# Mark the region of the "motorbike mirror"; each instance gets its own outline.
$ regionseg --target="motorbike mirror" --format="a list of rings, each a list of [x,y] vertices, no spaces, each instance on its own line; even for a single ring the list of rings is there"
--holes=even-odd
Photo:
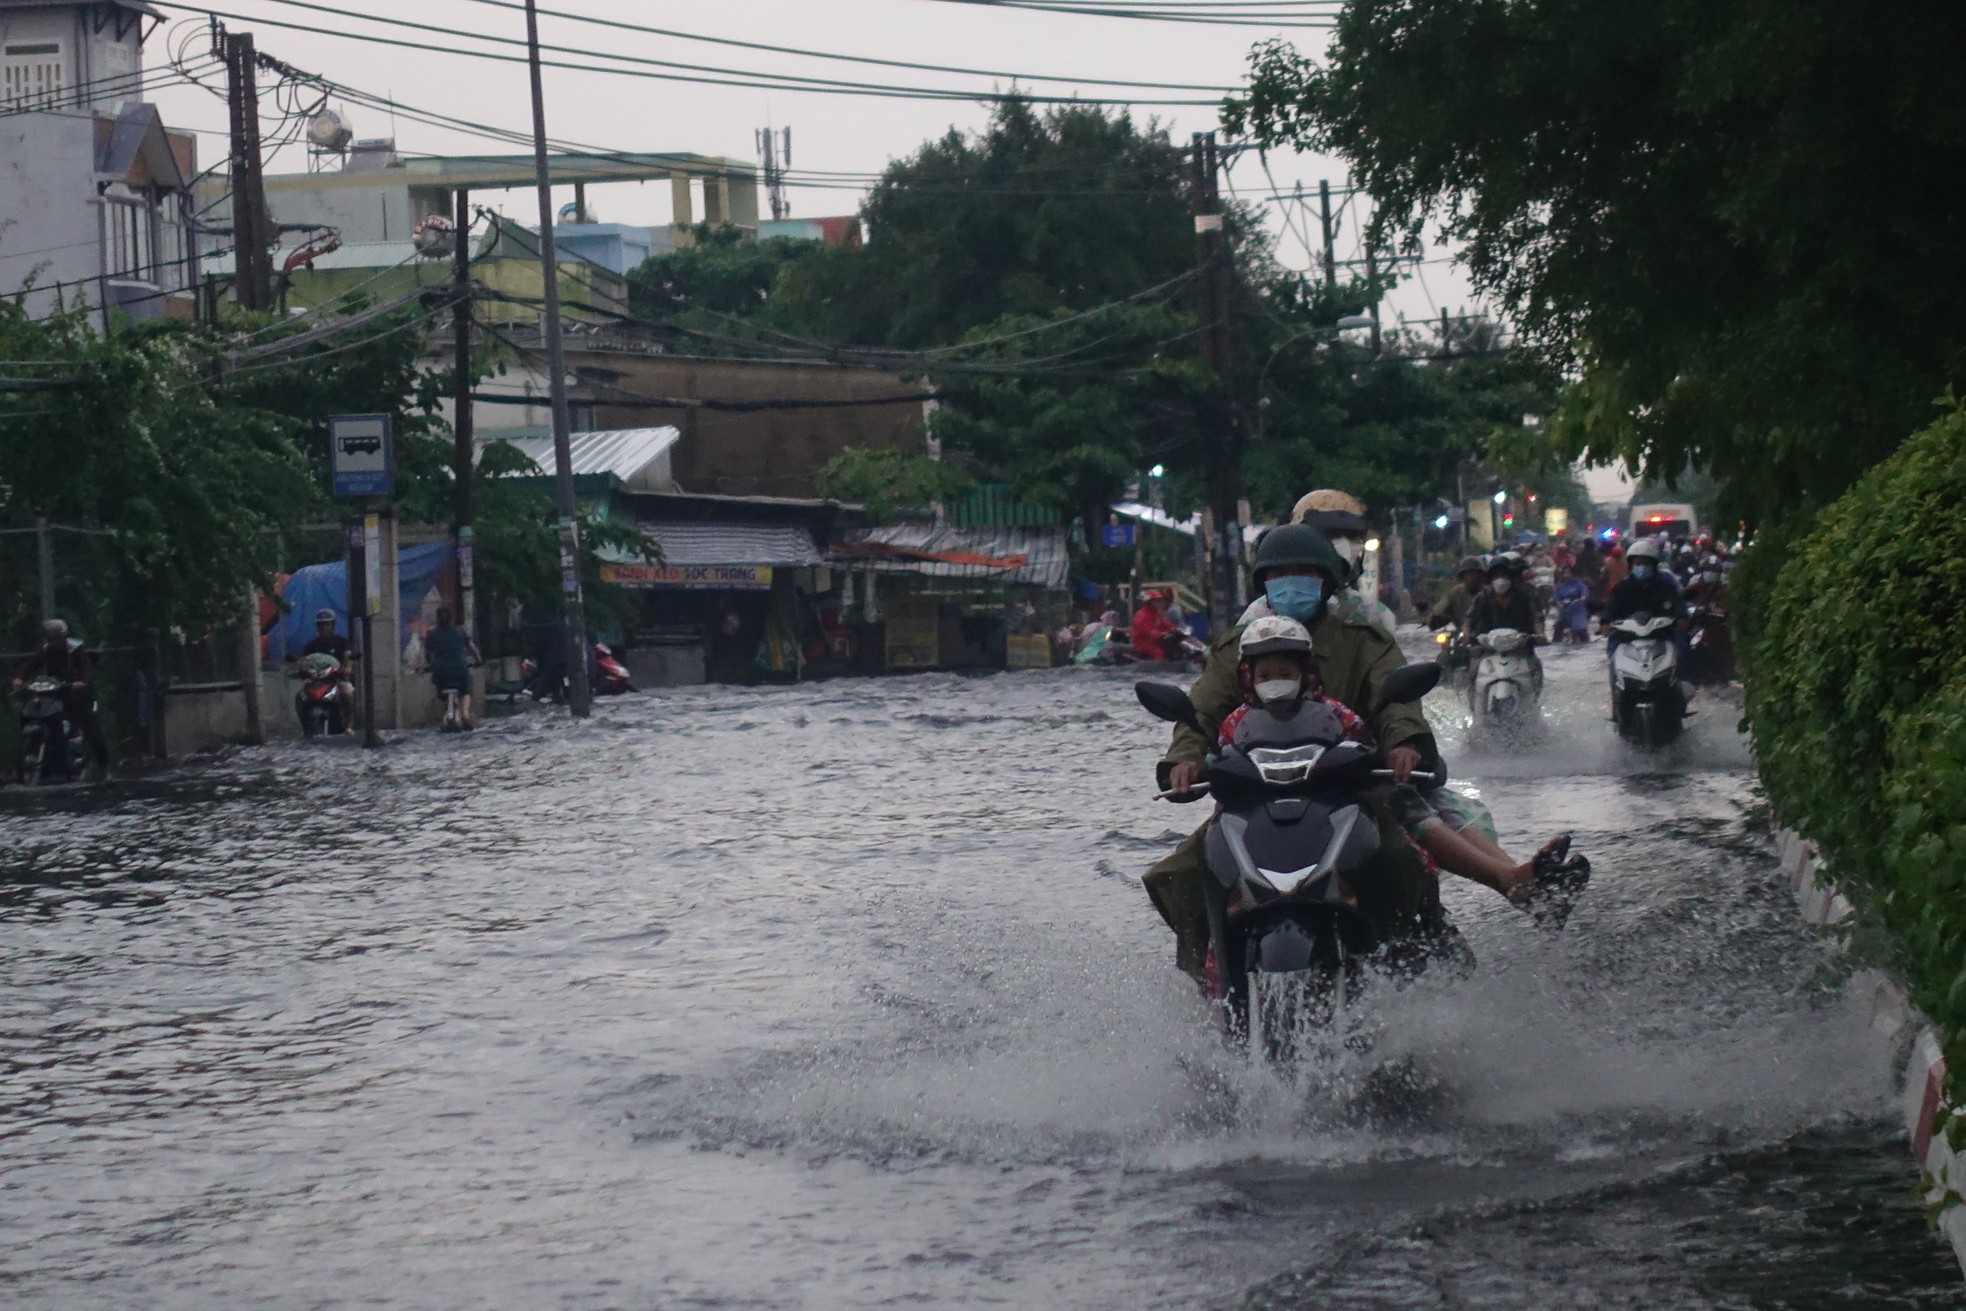
[[[1206,738],[1195,709],[1187,693],[1173,684],[1143,681],[1135,685],[1136,696],[1149,713],[1164,721],[1186,726]]]
[[[1371,713],[1375,716],[1390,705],[1419,701],[1439,683],[1443,671],[1437,663],[1416,663],[1406,665],[1388,675],[1383,681],[1372,705]]]

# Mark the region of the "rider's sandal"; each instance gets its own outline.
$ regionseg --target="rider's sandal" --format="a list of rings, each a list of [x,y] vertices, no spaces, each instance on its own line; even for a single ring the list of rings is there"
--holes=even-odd
[[[1551,930],[1561,929],[1587,886],[1591,875],[1591,866],[1586,857],[1569,855],[1570,838],[1566,835],[1550,843],[1534,860],[1533,881],[1528,895],[1527,908],[1532,918],[1539,927]]]

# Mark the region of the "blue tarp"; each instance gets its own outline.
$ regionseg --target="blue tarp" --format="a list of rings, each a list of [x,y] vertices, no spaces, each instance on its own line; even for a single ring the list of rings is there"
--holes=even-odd
[[[294,657],[315,634],[314,615],[323,608],[334,610],[337,634],[350,635],[347,601],[347,570],[344,560],[301,567],[283,585],[282,594],[290,609],[269,635],[269,658],[276,661]],[[410,639],[409,623],[452,554],[452,544],[440,542],[403,548],[399,555],[399,617],[404,644]]]

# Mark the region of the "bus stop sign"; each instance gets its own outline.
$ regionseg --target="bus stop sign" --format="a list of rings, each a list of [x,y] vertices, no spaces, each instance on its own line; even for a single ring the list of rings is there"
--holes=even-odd
[[[393,450],[390,415],[355,415],[330,417],[329,424],[333,496],[349,498],[390,496],[393,491]]]

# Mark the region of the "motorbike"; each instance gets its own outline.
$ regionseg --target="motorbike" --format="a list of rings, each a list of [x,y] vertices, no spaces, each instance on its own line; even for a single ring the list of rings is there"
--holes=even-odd
[[[1661,747],[1677,739],[1683,730],[1687,703],[1682,683],[1672,617],[1641,613],[1613,623],[1612,630],[1619,639],[1611,657],[1611,685],[1613,720],[1621,737],[1644,747]]]
[[[1370,912],[1382,836],[1363,795],[1391,773],[1374,744],[1346,739],[1338,715],[1324,704],[1310,703],[1285,716],[1256,707],[1245,716],[1235,742],[1208,757],[1203,784],[1219,807],[1204,841],[1204,897],[1210,926],[1204,989],[1220,1009],[1231,1037],[1280,1065],[1293,1063],[1321,1045],[1343,1040],[1344,1010],[1363,985],[1367,960],[1397,946]],[[1415,663],[1387,675],[1371,712],[1420,699],[1441,680],[1438,665]],[[1204,732],[1188,694],[1168,683],[1140,682],[1135,695],[1155,717]]]
[[[30,681],[21,689],[20,720],[21,750],[16,772],[19,783],[32,786],[82,776],[89,755],[79,725],[68,720],[60,681],[43,673]]]
[[[1475,649],[1474,644],[1463,637],[1458,629],[1450,628],[1437,632],[1434,639],[1439,648],[1438,661],[1443,670],[1443,680],[1449,687],[1467,687],[1472,677]]]
[[[622,695],[637,690],[627,669],[616,657],[606,643],[597,641],[592,644],[592,662],[590,668],[590,692],[595,697]],[[535,660],[528,658],[521,663],[521,676],[525,691],[536,701],[549,700],[562,701],[566,694],[566,677],[563,669],[556,678],[551,672],[543,670]]]
[[[1711,604],[1695,603],[1691,610],[1687,661],[1683,676],[1685,682],[1695,685],[1717,685],[1731,682],[1737,675],[1729,618],[1725,611]]]
[[[324,652],[316,652],[303,658],[299,669],[304,683],[295,696],[295,709],[304,737],[311,738],[324,734],[339,735],[347,731],[349,724],[348,707],[345,701],[341,665],[335,657]]]
[[[1540,710],[1541,670],[1533,651],[1534,635],[1511,628],[1497,628],[1475,636],[1475,644],[1481,652],[1472,677],[1470,700],[1474,730],[1497,729],[1507,731],[1518,730],[1537,722]]]

